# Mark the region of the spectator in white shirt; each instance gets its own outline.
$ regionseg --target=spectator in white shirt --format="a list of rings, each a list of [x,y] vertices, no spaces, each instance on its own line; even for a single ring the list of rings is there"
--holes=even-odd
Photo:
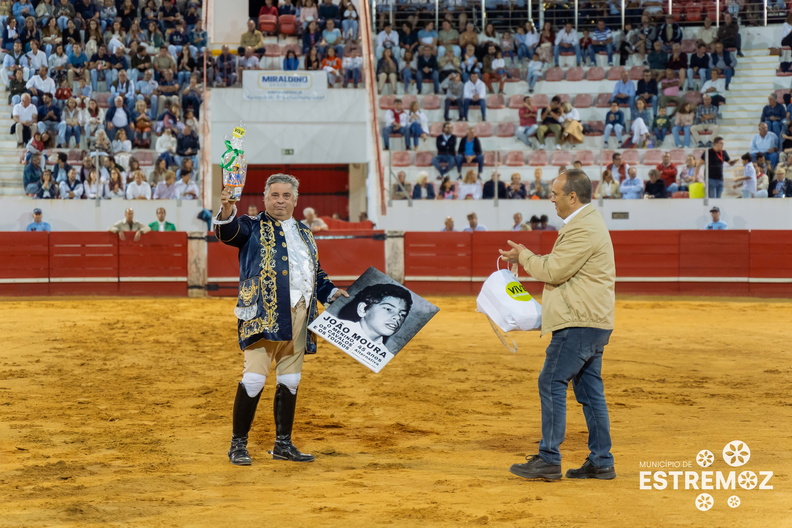
[[[578,35],[571,22],[567,22],[563,31],[561,31],[556,35],[554,51],[554,58],[555,66],[559,67],[559,57],[561,52],[574,50],[576,55],[576,63],[578,67],[580,67],[582,58]]]
[[[191,180],[192,172],[188,170],[181,170],[181,180],[176,183],[176,198],[181,200],[192,199],[197,199],[199,194],[198,188],[195,182]]]
[[[107,134],[111,140],[115,138],[116,131],[120,129],[124,129],[126,133],[126,137],[132,136],[131,127],[131,117],[129,112],[124,106],[124,98],[120,96],[117,96],[114,101],[114,106],[109,109],[105,116],[105,125]]]
[[[138,170],[134,174],[134,181],[128,184],[126,191],[126,199],[130,200],[135,199],[144,199],[146,200],[151,199],[151,187],[145,180],[145,178],[142,172]]]
[[[67,180],[60,184],[61,199],[80,199],[84,192],[83,185],[77,179],[77,170],[73,168],[69,171]]]
[[[37,122],[38,112],[36,106],[32,104],[30,95],[26,93],[22,95],[20,103],[14,106],[12,112],[12,116],[14,123],[13,127],[17,140],[17,148],[21,148],[30,139],[32,131],[33,124]]]
[[[470,78],[464,88],[464,111],[463,120],[468,122],[468,113],[471,106],[480,106],[482,117],[482,121],[486,121],[486,95],[487,91],[486,86],[479,78],[477,73],[471,73]]]
[[[37,75],[31,77],[26,83],[26,87],[31,95],[33,104],[38,105],[40,97],[43,93],[49,93],[54,98],[56,87],[54,80],[48,76],[48,66],[41,66]]]
[[[397,60],[401,60],[401,50],[399,47],[399,36],[397,32],[392,30],[392,25],[388,22],[387,22],[383,31],[381,31],[377,36],[376,57],[377,61],[381,58],[383,53],[386,48],[392,49],[394,58]]]
[[[255,70],[259,69],[259,58],[254,54],[254,50],[251,46],[247,46],[245,50],[244,56],[239,59],[238,64],[238,79],[242,79],[242,72],[245,70]]]
[[[710,70],[711,78],[701,87],[701,93],[711,96],[712,104],[718,107],[726,101],[725,97],[722,94],[726,91],[725,79],[719,78],[721,71],[717,68],[713,68]]]
[[[386,111],[385,116],[385,125],[383,132],[384,150],[390,150],[390,136],[394,134],[400,134],[404,136],[405,150],[409,149],[408,140],[408,114],[403,110],[401,99],[394,99],[394,108]]]
[[[29,44],[32,50],[26,54],[30,71],[39,71],[41,67],[48,66],[47,56],[45,52],[39,49],[39,43],[35,40],[31,40]]]
[[[175,172],[168,170],[165,174],[165,180],[158,183],[154,191],[153,199],[177,199],[177,189],[178,191]]]

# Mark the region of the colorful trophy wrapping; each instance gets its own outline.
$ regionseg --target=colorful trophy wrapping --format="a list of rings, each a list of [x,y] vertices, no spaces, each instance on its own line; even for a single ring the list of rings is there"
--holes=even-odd
[[[237,201],[241,198],[246,178],[247,165],[242,148],[244,140],[245,130],[242,126],[238,126],[233,129],[231,140],[227,136],[225,142],[226,150],[223,154],[220,165],[223,171],[223,181],[224,187],[231,187],[232,191],[230,201]]]

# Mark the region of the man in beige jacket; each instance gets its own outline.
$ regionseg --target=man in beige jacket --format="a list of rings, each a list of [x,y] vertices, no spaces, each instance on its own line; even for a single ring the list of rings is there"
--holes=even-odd
[[[588,442],[590,453],[581,468],[567,470],[566,478],[585,478],[612,479],[616,476],[611,448],[610,426],[601,373],[603,351],[614,327],[615,297],[614,293],[615,269],[613,248],[608,230],[599,212],[591,205],[592,187],[590,180],[582,170],[570,169],[559,175],[552,187],[551,200],[564,224],[550,255],[537,255],[523,246],[510,241],[511,251],[501,251],[503,259],[513,264],[519,263],[531,276],[545,284],[543,293],[542,334],[552,333],[552,339],[546,351],[546,359],[538,380],[542,415],[542,436],[538,454],[527,458],[527,463],[511,465],[510,472],[529,479],[556,480],[562,478],[560,446],[565,436],[567,386],[571,379],[577,401],[582,405],[589,432]]]

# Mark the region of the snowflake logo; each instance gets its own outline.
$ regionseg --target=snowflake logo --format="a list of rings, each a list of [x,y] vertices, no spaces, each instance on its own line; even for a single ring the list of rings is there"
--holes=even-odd
[[[735,495],[728,498],[727,502],[728,506],[732,508],[738,508],[741,502],[739,497]]]
[[[750,471],[744,471],[738,475],[738,484],[744,489],[748,490],[753,489],[757,486],[758,482],[758,477],[754,472]]]
[[[706,468],[713,464],[714,460],[714,455],[711,451],[704,449],[706,450],[702,450],[697,454],[696,461],[700,467]]]
[[[710,494],[706,493],[702,493],[698,495],[695,501],[696,508],[702,511],[707,511],[711,509],[714,505],[714,498]]]
[[[750,448],[742,441],[737,440],[727,443],[723,450],[723,458],[727,464],[733,467],[739,467],[745,465],[750,460],[751,454]]]

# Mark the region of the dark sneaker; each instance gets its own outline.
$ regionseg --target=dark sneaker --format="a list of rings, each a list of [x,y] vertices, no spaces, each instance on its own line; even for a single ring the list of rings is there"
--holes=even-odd
[[[566,478],[577,479],[586,479],[590,478],[610,480],[616,478],[616,473],[614,467],[601,467],[595,466],[588,458],[579,469],[569,469],[566,473]]]
[[[530,457],[526,457],[527,462],[522,464],[515,464],[510,467],[510,472],[516,475],[527,479],[536,480],[554,481],[561,479],[562,474],[560,465],[549,464],[536,455]]]

